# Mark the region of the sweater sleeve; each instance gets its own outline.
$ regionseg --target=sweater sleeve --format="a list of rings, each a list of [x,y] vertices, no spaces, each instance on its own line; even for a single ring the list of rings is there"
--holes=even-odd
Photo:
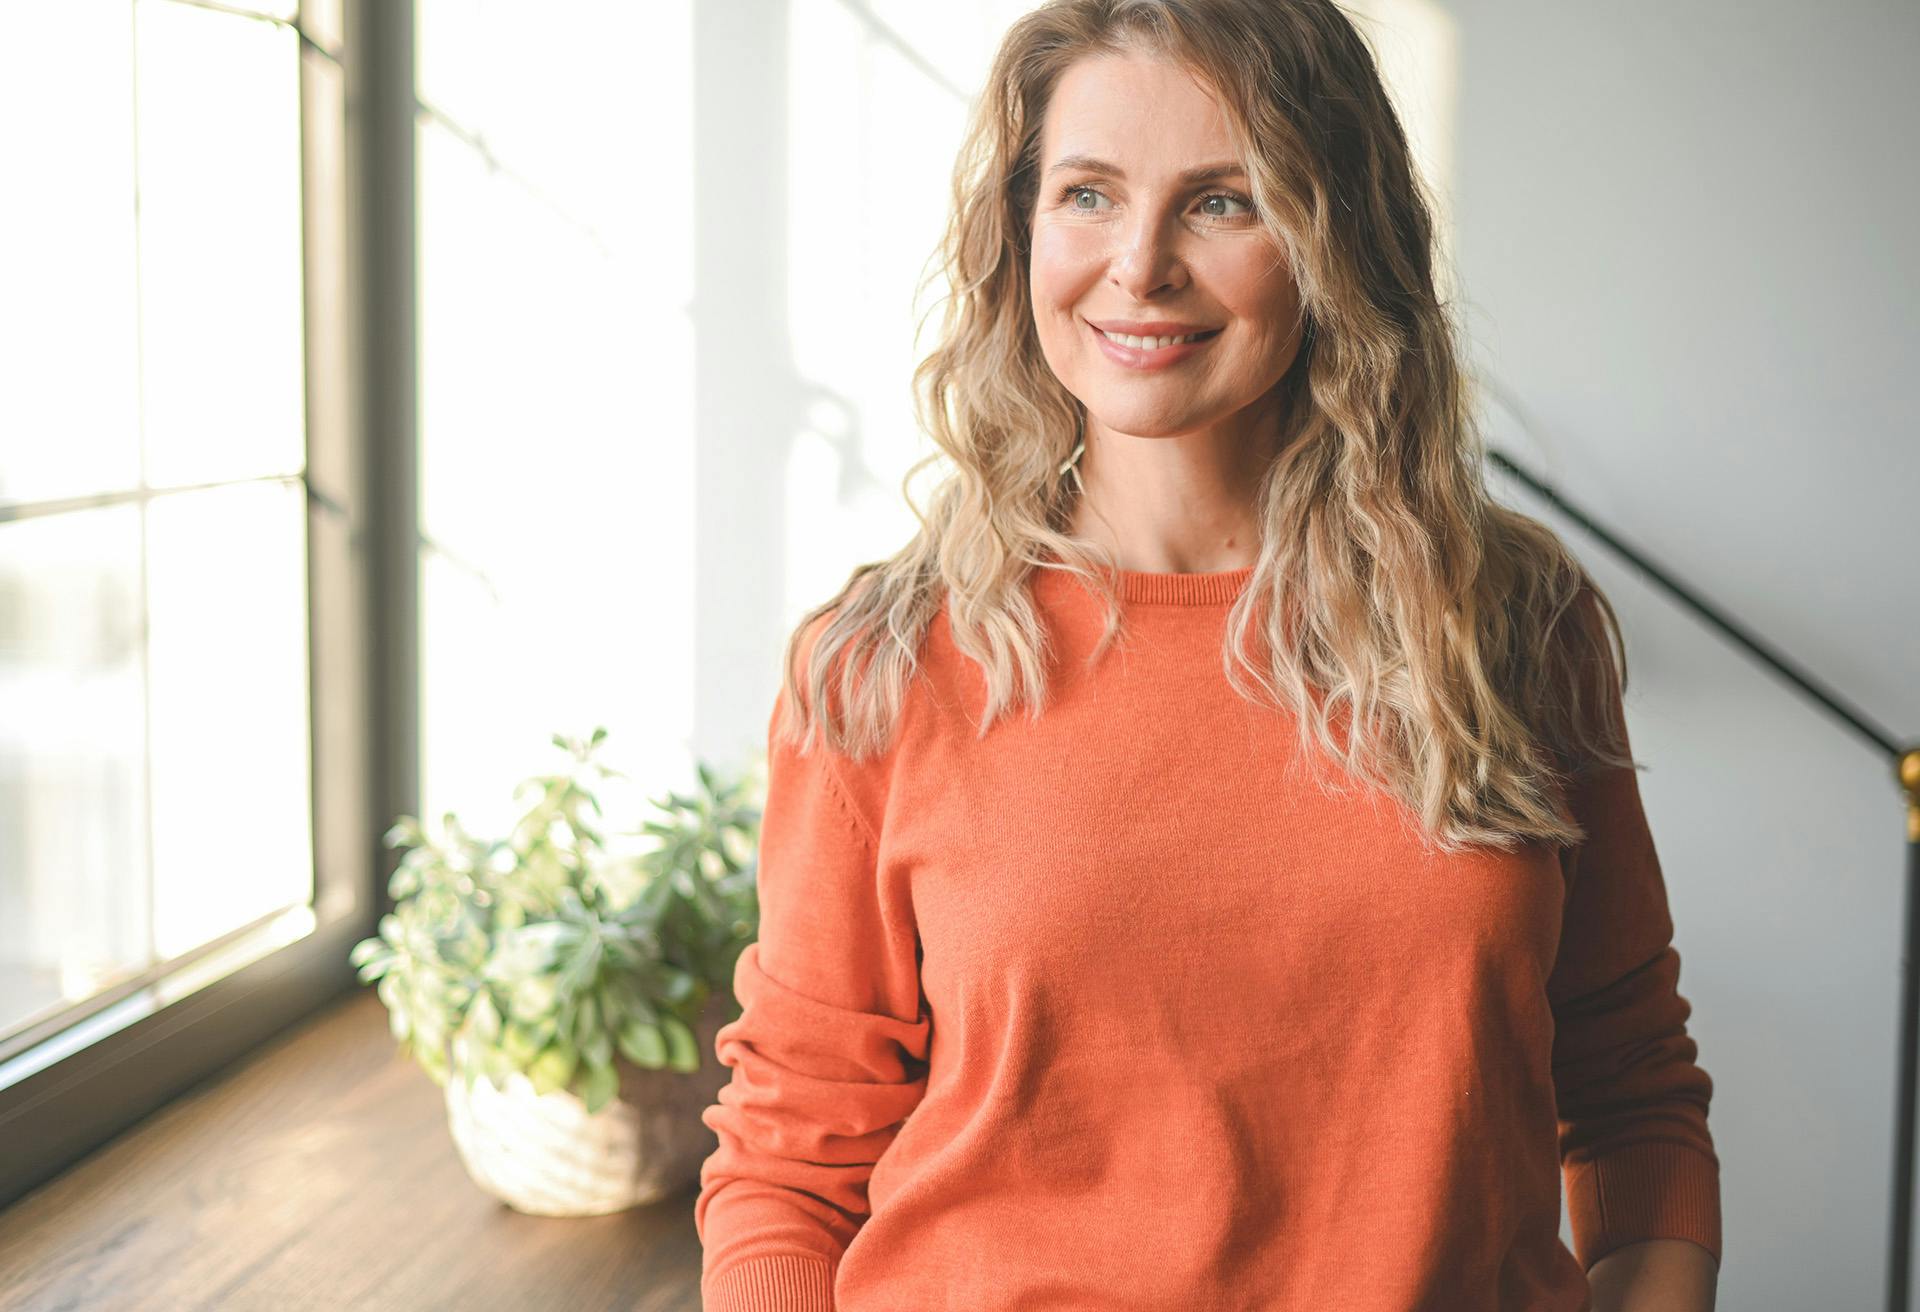
[[[777,696],[769,731],[767,786],[758,845],[759,934],[737,959],[733,988],[743,1013],[716,1033],[715,1055],[733,1074],[702,1118],[720,1142],[701,1167],[694,1219],[703,1250],[702,1297],[708,1312],[831,1312],[838,1261],[868,1213],[867,1187],[872,1168],[923,1094],[930,1025],[920,1003],[917,932],[904,891],[891,896],[879,884],[877,836],[840,772],[846,761],[818,740],[804,755],[774,736],[785,692]]]
[[[1620,1246],[1657,1238],[1689,1239],[1721,1259],[1719,1164],[1706,1119],[1713,1086],[1686,1028],[1691,1006],[1678,989],[1680,963],[1661,869],[1632,767],[1602,767],[1569,785],[1568,806],[1589,835],[1584,843],[1561,851],[1570,880],[1558,957],[1547,988],[1555,1019],[1552,1071],[1558,1101],[1559,1143],[1574,1248],[1585,1270]],[[1619,681],[1608,673],[1595,704],[1626,734]]]

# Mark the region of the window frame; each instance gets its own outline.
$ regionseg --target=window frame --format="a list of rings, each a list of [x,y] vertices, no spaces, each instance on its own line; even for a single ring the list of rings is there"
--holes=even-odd
[[[312,928],[291,941],[260,950],[278,912],[67,1009],[0,1055],[0,1207],[12,1203],[181,1094],[360,987],[347,955],[393,906],[386,884],[399,859],[382,841],[392,816],[417,813],[419,802],[419,554],[415,272],[414,0],[304,1],[295,20],[235,14],[235,19],[292,28],[298,36],[306,400],[306,490],[314,891]],[[222,956],[250,961],[222,972]]]

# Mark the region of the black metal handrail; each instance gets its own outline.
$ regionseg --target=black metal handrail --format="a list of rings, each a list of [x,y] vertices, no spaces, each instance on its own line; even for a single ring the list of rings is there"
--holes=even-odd
[[[1916,1018],[1920,1016],[1920,977],[1914,969],[1920,954],[1920,824],[1920,745],[1902,746],[1895,736],[1805,669],[1719,609],[1604,526],[1504,451],[1488,446],[1487,461],[1517,480],[1619,556],[1681,605],[1759,661],[1889,759],[1906,803],[1907,868],[1894,1172],[1886,1307],[1892,1312],[1905,1312],[1909,1308],[1916,1094]]]

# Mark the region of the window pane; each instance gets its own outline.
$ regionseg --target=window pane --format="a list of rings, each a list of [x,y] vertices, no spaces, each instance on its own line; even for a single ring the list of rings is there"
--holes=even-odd
[[[299,485],[263,483],[158,497],[151,505],[148,533],[151,626],[154,843],[154,939],[161,958],[178,954],[280,907],[308,901],[312,894],[305,500]]]
[[[137,362],[134,197],[132,25],[126,0],[67,0],[8,8],[8,39],[0,52],[0,177],[6,180],[9,202],[0,206],[0,500],[17,501],[65,496],[134,485],[138,478]]]
[[[297,37],[291,28],[166,0],[139,0],[136,9],[143,381],[150,483],[167,485],[299,471],[303,460],[300,156]]]
[[[11,1031],[31,1017],[85,997],[149,964],[139,510],[133,505],[0,524],[0,800],[0,1018],[0,1033]]]

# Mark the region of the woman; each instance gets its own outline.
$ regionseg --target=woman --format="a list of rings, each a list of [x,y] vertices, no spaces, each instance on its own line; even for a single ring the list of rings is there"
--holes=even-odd
[[[1367,47],[1326,0],[1056,0],[1015,23],[996,58],[963,154],[945,253],[952,292],[943,342],[919,370],[921,417],[954,467],[911,544],[863,568],[795,630],[773,716],[760,863],[761,928],[734,976],[742,1013],[715,1041],[732,1080],[703,1118],[719,1137],[696,1204],[707,1309],[1710,1309],[1721,1251],[1718,1170],[1661,875],[1640,803],[1621,710],[1626,661],[1611,607],[1548,529],[1488,500],[1446,312],[1434,295],[1432,222]],[[1563,1170],[1574,1245],[1559,1240]]]

